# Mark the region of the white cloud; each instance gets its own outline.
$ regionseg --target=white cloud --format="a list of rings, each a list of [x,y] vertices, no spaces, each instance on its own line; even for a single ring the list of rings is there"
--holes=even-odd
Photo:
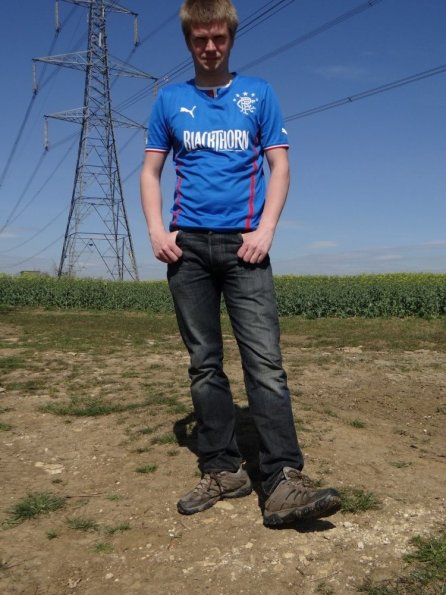
[[[337,251],[316,251],[312,253],[304,253],[300,250],[296,250],[294,257],[289,258],[290,246],[286,255],[282,252],[274,250],[272,254],[273,272],[278,275],[284,274],[309,275],[354,275],[364,273],[411,272],[423,272],[446,273],[446,243],[441,244],[435,243],[435,245],[422,244],[397,246],[391,248],[387,246],[362,248],[343,252]]]
[[[446,240],[439,240],[437,241],[432,241],[424,243],[423,246],[433,247],[437,246],[441,247],[446,246]]]

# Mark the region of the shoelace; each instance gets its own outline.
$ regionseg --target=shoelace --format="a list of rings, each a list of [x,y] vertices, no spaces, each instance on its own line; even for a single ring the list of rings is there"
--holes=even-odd
[[[220,492],[223,493],[223,488],[217,472],[212,472],[210,473],[206,473],[194,489],[194,492],[199,492],[203,490],[210,491],[213,482],[215,482]]]
[[[290,473],[290,477],[284,481],[288,481],[297,487],[314,488],[314,484],[312,480],[307,476],[297,471],[296,472]]]

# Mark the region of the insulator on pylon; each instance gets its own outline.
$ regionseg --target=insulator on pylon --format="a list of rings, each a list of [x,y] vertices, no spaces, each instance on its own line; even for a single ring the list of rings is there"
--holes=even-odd
[[[38,89],[36,73],[36,65],[34,61],[32,64],[32,91],[33,95],[37,95]]]
[[[45,116],[44,123],[44,150],[47,151],[49,150],[48,130],[48,120]]]
[[[55,27],[56,33],[59,33],[61,29],[60,15],[59,10],[59,0],[55,0]]]
[[[140,42],[139,33],[138,21],[138,17],[136,15],[134,18],[134,45],[135,47],[139,46]]]

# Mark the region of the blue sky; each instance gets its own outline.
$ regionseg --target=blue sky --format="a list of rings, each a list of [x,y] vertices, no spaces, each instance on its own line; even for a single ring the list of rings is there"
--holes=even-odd
[[[275,274],[349,274],[406,271],[446,272],[446,72],[346,105],[288,122],[292,184],[271,253]],[[384,0],[343,22],[250,67],[245,66],[364,4],[364,0],[290,0],[287,6],[237,40],[231,59],[231,69],[269,79],[278,94],[285,117],[446,64],[446,2],[439,0]],[[43,115],[80,107],[83,99],[83,73],[39,64],[38,77],[42,83],[0,190],[0,249],[0,272],[13,274],[21,270],[41,270],[53,273],[59,261],[72,190],[77,146],[75,140],[61,141],[80,130],[77,125],[51,120],[49,132],[50,149],[36,170],[43,153]],[[54,6],[52,0],[26,0],[10,4],[0,23],[2,66],[0,172],[5,168],[32,97],[31,59],[48,55],[54,38]],[[188,57],[177,19],[171,18],[180,6],[181,0],[162,2],[130,0],[121,3],[139,14],[140,38],[146,40],[131,55],[131,64],[159,78]],[[117,130],[124,193],[139,272],[142,279],[159,279],[165,276],[164,266],[153,259],[139,200],[139,175],[133,172],[143,158],[144,135]],[[86,48],[86,9],[60,1],[62,28],[51,54],[59,54]],[[126,60],[132,51],[132,18],[111,13],[108,20],[110,54]],[[150,86],[143,80],[121,78],[112,87],[115,106]],[[122,113],[145,125],[155,98],[149,91]],[[163,186],[166,224],[169,218],[174,182],[170,160],[166,164]],[[265,0],[235,0],[241,22],[262,6],[276,4]],[[92,263],[86,262],[81,276],[105,275]],[[180,78],[191,78],[190,69]]]

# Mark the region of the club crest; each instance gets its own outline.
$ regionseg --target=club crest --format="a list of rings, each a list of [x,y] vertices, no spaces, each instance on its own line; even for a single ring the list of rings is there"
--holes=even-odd
[[[248,92],[244,92],[241,94],[237,93],[233,100],[237,106],[244,115],[248,115],[254,113],[256,110],[256,103],[259,101],[254,92],[250,94]]]

